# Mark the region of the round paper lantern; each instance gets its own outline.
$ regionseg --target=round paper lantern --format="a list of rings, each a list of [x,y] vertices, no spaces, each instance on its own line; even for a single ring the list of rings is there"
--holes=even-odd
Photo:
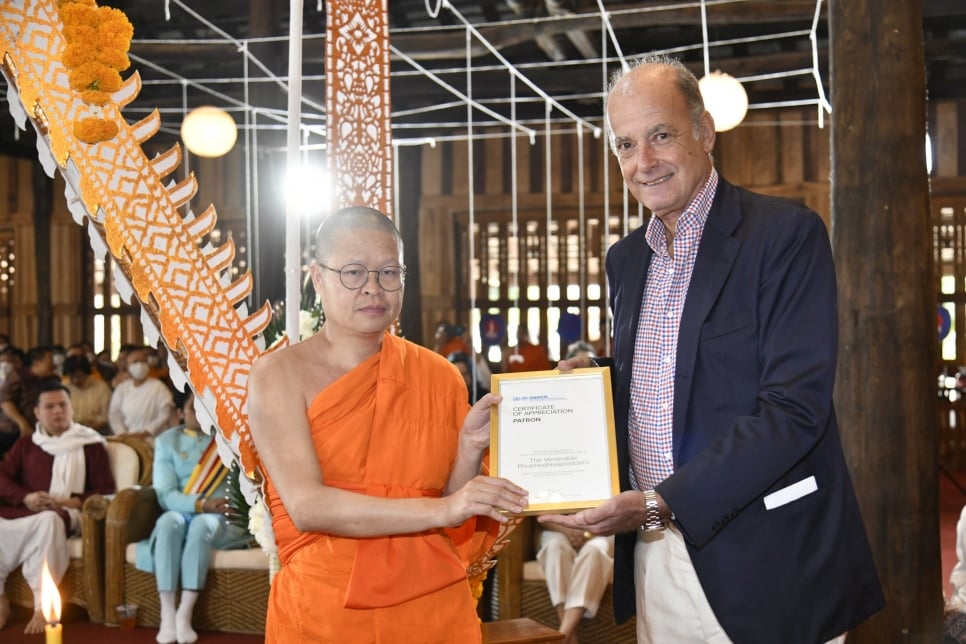
[[[748,98],[745,90],[740,82],[730,75],[719,71],[714,71],[700,79],[699,84],[706,108],[712,114],[716,131],[721,132],[730,130],[739,125],[747,113],[748,105]]]
[[[211,106],[201,106],[190,111],[185,118],[181,127],[181,137],[187,149],[194,154],[203,157],[216,158],[224,155],[231,150],[237,139],[237,126],[231,115],[224,110]]]

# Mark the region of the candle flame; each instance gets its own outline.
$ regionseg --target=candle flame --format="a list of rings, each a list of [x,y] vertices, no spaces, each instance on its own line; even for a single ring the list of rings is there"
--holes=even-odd
[[[43,563],[41,585],[41,601],[43,614],[48,623],[54,624],[59,623],[61,615],[61,599],[59,591],[50,573],[46,558]]]

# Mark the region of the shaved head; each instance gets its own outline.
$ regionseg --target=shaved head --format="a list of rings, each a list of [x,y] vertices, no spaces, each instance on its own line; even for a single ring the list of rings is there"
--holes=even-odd
[[[398,230],[390,218],[378,210],[363,206],[352,206],[329,213],[319,227],[316,236],[316,260],[321,264],[327,264],[329,258],[335,250],[334,243],[339,233],[348,231],[355,232],[369,231],[386,233],[392,235],[398,247],[400,262],[403,256],[403,243]]]

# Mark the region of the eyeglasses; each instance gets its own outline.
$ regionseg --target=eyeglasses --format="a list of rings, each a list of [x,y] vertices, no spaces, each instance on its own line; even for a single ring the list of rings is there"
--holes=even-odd
[[[320,264],[323,268],[339,274],[341,283],[346,289],[355,290],[362,288],[368,281],[370,273],[375,273],[377,282],[384,291],[393,292],[400,290],[404,284],[406,271],[401,266],[385,266],[376,270],[371,270],[361,264],[348,264],[339,269]]]

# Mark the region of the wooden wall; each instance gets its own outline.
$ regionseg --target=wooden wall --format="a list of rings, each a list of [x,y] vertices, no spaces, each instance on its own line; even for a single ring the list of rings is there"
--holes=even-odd
[[[14,286],[5,294],[0,294],[0,332],[7,332],[18,347],[27,348],[37,343],[37,305],[36,258],[33,219],[34,199],[31,185],[33,172],[42,172],[37,161],[0,156],[0,235],[12,236],[14,251]],[[85,269],[86,233],[74,223],[66,207],[63,181],[58,178],[54,186],[54,208],[51,224],[52,273],[50,298],[53,304],[53,328],[54,342],[69,344],[89,337],[83,312],[85,307],[82,298],[86,290],[84,281],[91,273]]]
[[[718,135],[714,153],[717,169],[732,182],[745,187],[802,201],[829,221],[829,170],[830,128],[818,128],[814,109],[794,109],[751,112],[741,127]],[[419,273],[422,301],[422,337],[431,341],[434,326],[439,319],[466,321],[466,312],[459,308],[466,289],[457,277],[465,274],[457,264],[459,247],[456,231],[459,222],[467,219],[470,208],[469,189],[469,149],[465,142],[445,142],[434,148],[423,147],[422,200],[420,214]],[[603,141],[585,133],[583,142],[584,198],[586,212],[595,217],[604,212],[606,192],[608,214],[621,220],[612,232],[634,229],[640,222],[636,201],[626,199],[617,161],[603,146]],[[475,216],[489,216],[496,212],[509,216],[511,208],[511,139],[507,138],[480,139],[473,144],[474,190],[473,208]],[[576,133],[570,132],[553,135],[550,153],[550,197],[552,210],[577,210],[579,202],[581,157]],[[518,212],[545,211],[547,204],[545,139],[541,132],[533,146],[526,137],[516,137]]]
[[[818,128],[812,107],[751,112],[740,128],[718,135],[714,156],[719,171],[732,182],[762,192],[786,196],[803,202],[829,220],[830,127]],[[421,334],[410,334],[417,341],[431,342],[434,324],[440,319],[462,320],[461,298],[465,300],[466,271],[457,266],[458,223],[467,219],[469,211],[469,147],[463,142],[441,142],[435,147],[422,147],[418,248],[407,247],[408,261],[417,267],[420,284]],[[583,196],[587,216],[600,216],[607,196],[609,214],[617,223],[610,232],[619,235],[639,224],[637,204],[626,199],[616,160],[588,131],[584,135],[582,164],[575,133],[554,134],[550,152],[550,200],[552,211],[576,211],[579,205],[581,164],[584,172]],[[16,251],[16,282],[6,298],[0,293],[0,332],[9,332],[19,346],[36,343],[35,257],[32,218],[31,173],[38,167],[35,161],[0,156],[0,239],[12,234]],[[512,187],[515,176],[519,212],[544,213],[547,207],[544,136],[540,132],[533,146],[525,136],[515,139],[517,162],[515,174],[511,174],[511,140],[507,138],[481,138],[473,145],[474,209],[476,217],[510,216]],[[91,306],[85,301],[90,291],[86,232],[71,219],[63,201],[63,183],[57,178],[52,229],[53,264],[54,342],[67,344],[91,337]],[[929,117],[935,164],[932,182],[933,198],[966,202],[966,105],[944,102],[930,106]],[[223,226],[244,230],[246,214],[243,156],[234,152],[221,161],[192,159],[191,168],[199,180],[199,192],[192,204],[199,210],[213,202]]]

